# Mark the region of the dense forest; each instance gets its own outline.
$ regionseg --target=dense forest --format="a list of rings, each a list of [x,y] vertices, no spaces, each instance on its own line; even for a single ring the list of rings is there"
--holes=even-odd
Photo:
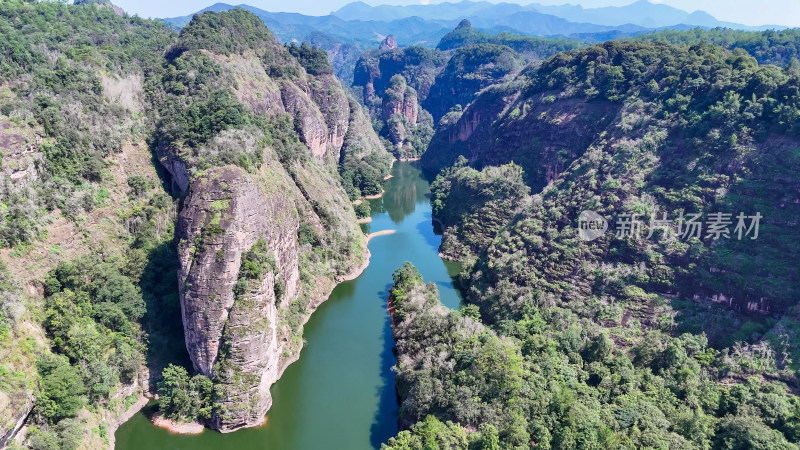
[[[800,29],[789,29],[780,31],[750,32],[721,28],[708,30],[698,29],[685,31],[665,30],[650,34],[641,35],[635,38],[637,40],[655,42],[665,42],[677,45],[693,45],[703,43],[709,43],[721,46],[728,49],[744,49],[761,64],[770,64],[784,67],[800,57]]]
[[[612,331],[559,306],[528,306],[523,314],[508,316],[488,327],[480,322],[487,319],[472,303],[458,311],[450,311],[439,302],[435,284],[425,284],[414,266],[408,263],[395,272],[391,296],[393,328],[398,350],[397,385],[401,401],[401,419],[407,428],[384,445],[384,449],[444,448],[451,449],[550,448],[701,448],[734,449],[754,448],[793,449],[800,438],[800,401],[781,383],[762,378],[755,370],[731,383],[732,365],[741,354],[715,351],[703,335],[686,333],[673,336],[656,330],[644,334],[635,344],[620,348]]]
[[[523,70],[517,79],[485,89],[467,109],[446,115],[422,162],[432,168],[443,168],[433,185],[433,212],[445,229],[441,252],[465,263],[461,276],[467,303],[459,313],[437,307],[435,288],[424,286],[412,267],[397,271],[392,294],[398,350],[398,389],[402,398],[401,417],[409,428],[388,443],[388,448],[797,448],[797,269],[792,262],[798,250],[791,230],[800,214],[796,206],[800,96],[797,90],[800,73],[793,62],[785,68],[760,64],[741,47],[730,50],[708,43],[675,46],[663,43],[608,43],[563,53]],[[581,210],[592,210],[609,219],[610,231],[594,240],[582,239],[578,233]],[[707,229],[689,234],[681,217],[698,216]],[[625,217],[642,220],[630,233],[625,233]],[[738,223],[758,215],[761,233],[755,236],[753,222]],[[724,219],[715,235],[713,217]]]

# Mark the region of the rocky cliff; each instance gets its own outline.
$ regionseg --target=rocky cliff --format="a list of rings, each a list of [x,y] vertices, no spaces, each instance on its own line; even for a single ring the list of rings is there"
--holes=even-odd
[[[215,387],[213,414],[207,425],[224,432],[259,423],[272,402],[269,389],[287,365],[297,358],[302,344],[302,324],[340,278],[363,266],[366,256],[366,239],[357,225],[351,203],[337,170],[340,161],[347,161],[382,178],[384,169],[358,165],[362,158],[379,158],[386,153],[360,107],[349,98],[336,78],[312,59],[316,50],[306,47],[294,50],[309,58],[298,60],[276,42],[260,20],[240,9],[225,13],[198,15],[184,30],[168,56],[169,65],[164,77],[180,80],[184,90],[165,82],[165,97],[188,103],[189,114],[173,110],[170,102],[160,105],[159,156],[179,188],[187,190],[177,225],[180,297],[187,350],[196,369],[213,380]],[[212,121],[194,129],[192,110],[202,111],[201,121],[210,116]],[[216,33],[210,38],[204,31],[214,25]],[[218,40],[218,36],[233,36],[232,41]]]
[[[396,75],[402,76],[406,83],[416,91],[420,101],[424,100],[427,96],[438,72],[443,69],[447,61],[447,56],[442,52],[421,47],[415,46],[404,48],[393,48],[390,42],[383,42],[380,50],[367,51],[363,54],[356,64],[353,82],[354,88],[363,91],[363,101],[374,112],[379,105],[386,89],[390,86],[392,78]]]
[[[182,313],[187,349],[197,369],[208,376],[212,376],[225,387],[226,395],[219,399],[219,411],[214,417],[213,427],[226,430],[259,421],[271,403],[269,388],[278,377],[282,354],[292,333],[278,324],[282,298],[293,299],[300,288],[297,232],[299,224],[297,212],[290,196],[271,196],[260,187],[256,178],[237,167],[228,166],[211,170],[194,180],[179,217],[178,228],[180,267],[179,273]],[[260,251],[273,261],[272,265],[255,279],[239,284],[244,254],[256,247],[259,242],[263,247]],[[283,186],[292,181],[283,179]],[[239,384],[233,381],[238,376]]]
[[[467,106],[481,90],[489,86],[511,80],[517,75],[524,65],[524,59],[512,49],[503,45],[477,44],[460,48],[452,52],[447,64],[443,70],[437,75],[428,95],[422,105],[427,111],[431,113],[436,123],[456,105]]]

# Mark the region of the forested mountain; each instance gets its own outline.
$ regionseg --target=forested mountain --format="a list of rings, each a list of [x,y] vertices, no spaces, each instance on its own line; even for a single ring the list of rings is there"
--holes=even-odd
[[[394,146],[398,157],[418,157],[427,146],[439,121],[453,108],[462,108],[469,104],[481,90],[489,86],[507,81],[517,75],[525,63],[549,57],[562,50],[584,47],[581,42],[562,39],[536,38],[507,33],[491,35],[473,29],[469,20],[462,20],[454,30],[446,35],[434,51],[417,45],[398,49],[393,36],[389,36],[379,49],[365,52],[357,62],[354,71],[353,90],[362,97],[375,119],[374,128]],[[398,90],[402,83],[403,95],[399,95]]]
[[[781,66],[785,66],[800,57],[800,29],[789,29],[780,31],[748,32],[722,28],[707,30],[698,28],[686,31],[664,30],[654,33],[638,36],[635,40],[654,42],[665,42],[677,45],[693,45],[701,43],[710,43],[730,49],[744,49],[761,64],[771,64]]]
[[[150,350],[166,357],[172,348],[165,344],[176,337],[159,325],[178,309],[174,256],[171,241],[175,203],[161,186],[144,140],[148,135],[144,81],[161,67],[161,56],[176,35],[160,23],[120,15],[106,6],[69,6],[56,2],[32,3],[11,1],[0,4],[2,98],[0,102],[2,173],[0,239],[3,249],[0,326],[2,437],[3,444],[31,412],[27,442],[35,448],[75,448],[81,441],[86,448],[103,446],[110,423],[100,421],[103,416],[118,414],[139,396],[141,381],[150,375],[143,365],[147,351],[145,336],[149,334]],[[98,406],[94,415],[82,408],[86,403]],[[160,364],[158,357],[150,359],[155,368]]]
[[[209,426],[226,430],[257,423],[270,404],[269,387],[300,351],[303,321],[327,296],[337,280],[361,269],[366,256],[365,236],[358,227],[352,201],[379,191],[392,159],[372,129],[368,115],[335,78],[325,52],[307,44],[285,46],[277,42],[261,20],[245,10],[197,15],[178,35],[160,22],[130,17],[106,2],[63,3],[10,1],[0,4],[0,86],[0,173],[3,188],[0,192],[0,289],[3,303],[0,312],[0,403],[3,444],[25,424],[18,443],[37,449],[103,448],[110,445],[119,417],[136,403],[140,409],[168,363],[184,363],[187,348],[197,373],[189,384],[172,383],[181,370],[171,365],[164,370],[162,414],[175,420],[199,420]]]
[[[433,211],[445,230],[441,252],[466,264],[461,276],[467,300],[461,315],[437,313],[435,307],[406,313],[403,304],[436,303],[431,288],[424,288],[408,267],[398,273],[391,298],[417,298],[394,303],[397,312],[415,316],[413,322],[394,324],[398,339],[398,387],[403,401],[402,418],[410,429],[388,443],[390,448],[411,448],[435,441],[448,448],[488,445],[553,447],[796,448],[798,328],[795,225],[800,217],[796,171],[800,168],[800,73],[795,62],[783,68],[761,64],[735,43],[730,50],[707,43],[678,46],[662,43],[612,42],[562,53],[523,70],[515,80],[485,88],[468,108],[445,115],[421,162],[441,172],[433,186]],[[608,231],[587,236],[578,232],[587,210],[607,220]],[[770,42],[786,39],[765,33]],[[688,227],[693,216],[699,228]]]

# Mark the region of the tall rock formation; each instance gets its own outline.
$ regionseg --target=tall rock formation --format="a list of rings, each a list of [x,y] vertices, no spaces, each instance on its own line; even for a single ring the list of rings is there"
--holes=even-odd
[[[160,105],[159,157],[180,190],[187,192],[178,219],[179,287],[186,346],[195,368],[213,380],[216,394],[209,426],[224,432],[259,423],[272,402],[269,389],[287,365],[296,359],[302,345],[302,324],[342,277],[361,268],[367,258],[366,239],[356,222],[354,211],[337,172],[338,161],[387,155],[360,106],[349,98],[331,72],[324,51],[304,46],[298,60],[276,41],[258,18],[238,8],[229,12],[198,14],[184,30],[168,55],[163,96],[167,100]],[[174,110],[172,104],[188,104],[187,112]],[[325,248],[321,255],[313,249]]]
[[[381,43],[379,47],[379,51],[393,50],[399,47],[393,35],[388,35]]]

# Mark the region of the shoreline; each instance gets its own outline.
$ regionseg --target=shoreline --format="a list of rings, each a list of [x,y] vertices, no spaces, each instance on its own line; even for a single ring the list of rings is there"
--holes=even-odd
[[[159,413],[155,413],[150,420],[153,425],[166,430],[173,434],[194,435],[202,433],[205,429],[204,425],[198,422],[194,422],[180,423],[164,417]]]
[[[379,231],[369,234],[367,237],[367,242],[369,242],[372,238],[380,236],[388,235],[396,233],[396,230],[381,230],[383,231]]]
[[[365,218],[357,219],[357,223],[360,224],[367,224],[372,222],[373,220],[371,216]]]
[[[114,418],[114,420],[107,422],[107,426],[109,442],[109,447],[114,450],[115,447],[115,435],[120,426],[125,423],[142,410],[149,403],[152,398],[147,396],[145,393],[141,393],[137,399],[130,407]]]
[[[369,195],[364,196],[365,199],[370,200],[378,199],[382,197],[385,193],[385,190],[382,190],[379,194]]]
[[[359,277],[369,265],[371,260],[371,253],[366,244],[370,241],[367,236],[363,263],[341,277],[336,277],[331,280],[331,285],[326,294],[320,296],[314,301],[309,304],[309,310],[301,324],[305,326],[313,314],[320,305],[330,298],[334,288],[340,283],[353,280]],[[174,434],[196,435],[201,433],[207,428],[202,424],[195,422],[179,424],[156,413],[149,421],[155,426],[166,430]],[[119,418],[112,430],[110,426],[110,448],[114,448],[115,441],[114,437],[118,428],[137,414],[148,404],[151,399],[143,395]],[[281,362],[275,382],[279,381],[286,369],[300,358],[305,342],[304,338],[296,353]],[[262,426],[267,422],[268,418],[266,413],[260,421],[230,430],[219,431],[224,434],[244,429]],[[271,402],[267,411],[272,408]]]

